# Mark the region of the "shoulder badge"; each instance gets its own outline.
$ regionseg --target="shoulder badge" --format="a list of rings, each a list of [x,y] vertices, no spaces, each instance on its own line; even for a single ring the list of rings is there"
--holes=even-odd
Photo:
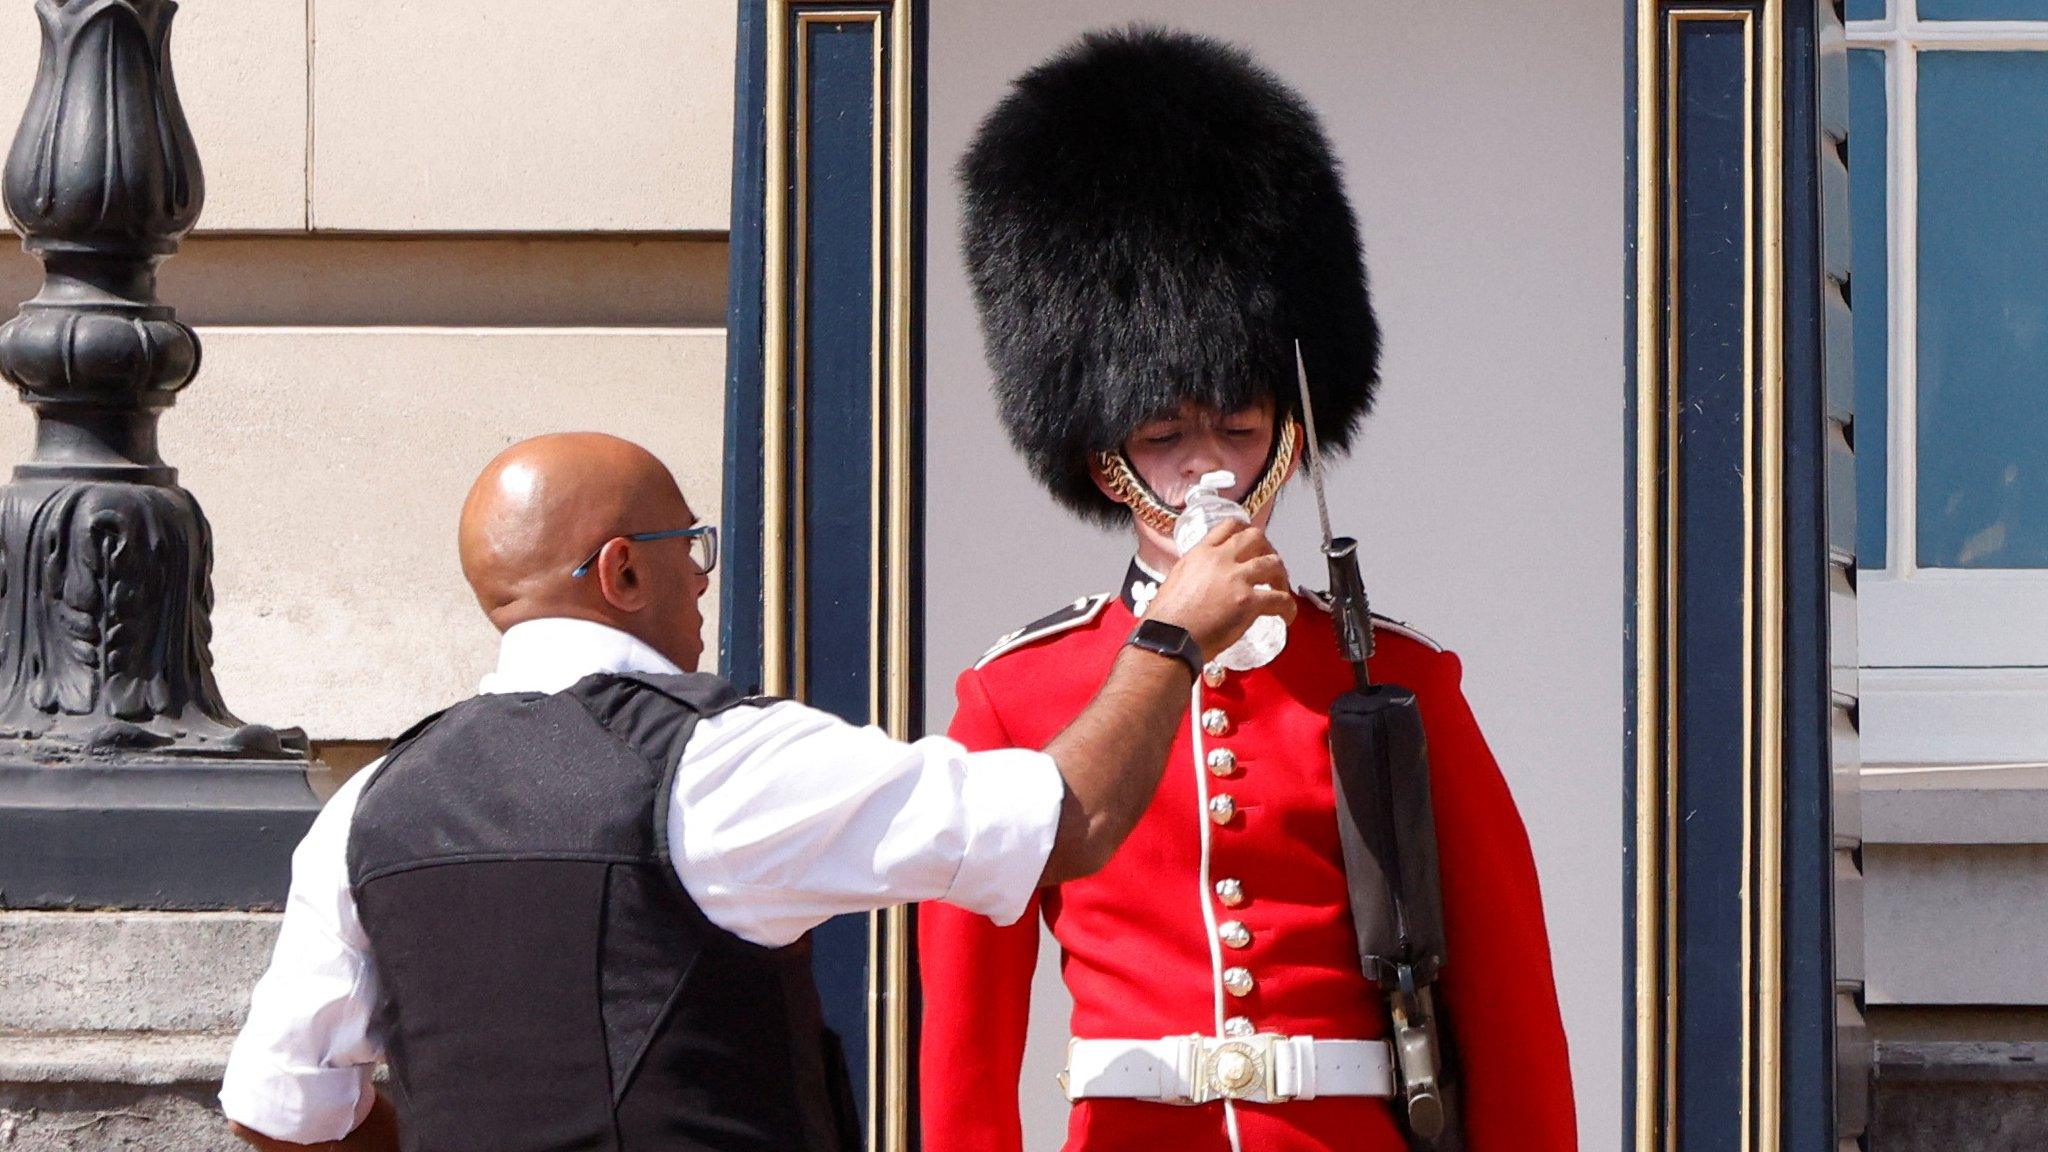
[[[973,666],[980,669],[1004,654],[1040,639],[1075,628],[1090,622],[1099,615],[1111,597],[1107,593],[1094,596],[1082,597],[1058,610],[1000,638]]]
[[[1401,622],[1373,612],[1371,619],[1376,629],[1399,635],[1421,644],[1433,652],[1443,652],[1442,646],[1426,635]],[[1327,593],[1298,585],[1297,593],[1310,601],[1326,613],[1331,611],[1332,603]]]
[[[1433,652],[1443,652],[1442,646],[1428,636],[1403,623],[1374,613],[1371,617],[1375,628],[1403,636],[1420,644]]]

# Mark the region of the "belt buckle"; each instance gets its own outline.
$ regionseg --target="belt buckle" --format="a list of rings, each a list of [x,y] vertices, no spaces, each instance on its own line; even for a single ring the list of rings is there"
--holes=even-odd
[[[1260,1033],[1252,1036],[1219,1038],[1203,1036],[1196,1038],[1196,1064],[1193,1079],[1193,1101],[1198,1104],[1216,1100],[1230,1100],[1257,1103],[1279,1103],[1291,1098],[1278,1093],[1275,1053],[1278,1044],[1287,1038],[1275,1033]]]

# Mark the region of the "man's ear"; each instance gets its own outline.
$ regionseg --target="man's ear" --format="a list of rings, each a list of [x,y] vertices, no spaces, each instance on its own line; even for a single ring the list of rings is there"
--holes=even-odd
[[[648,600],[646,581],[638,570],[635,543],[623,537],[614,537],[600,552],[594,574],[598,577],[601,594],[610,606],[621,612],[634,613],[646,607]]]

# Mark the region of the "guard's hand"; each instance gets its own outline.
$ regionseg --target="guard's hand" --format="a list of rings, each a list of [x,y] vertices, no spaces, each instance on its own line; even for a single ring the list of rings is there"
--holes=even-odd
[[[1262,531],[1234,520],[1216,526],[1203,541],[1180,558],[1160,587],[1145,616],[1186,629],[1201,648],[1205,659],[1212,659],[1237,640],[1259,616],[1274,615],[1292,622],[1297,608],[1283,563]]]

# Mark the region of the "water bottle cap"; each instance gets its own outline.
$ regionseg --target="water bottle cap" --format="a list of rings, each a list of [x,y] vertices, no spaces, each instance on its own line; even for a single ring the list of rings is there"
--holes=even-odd
[[[1219,470],[1204,474],[1185,495],[1181,511],[1174,524],[1173,538],[1177,549],[1184,554],[1196,545],[1219,522],[1230,519],[1247,520],[1245,512],[1220,492],[1235,485],[1235,474],[1229,471]]]

